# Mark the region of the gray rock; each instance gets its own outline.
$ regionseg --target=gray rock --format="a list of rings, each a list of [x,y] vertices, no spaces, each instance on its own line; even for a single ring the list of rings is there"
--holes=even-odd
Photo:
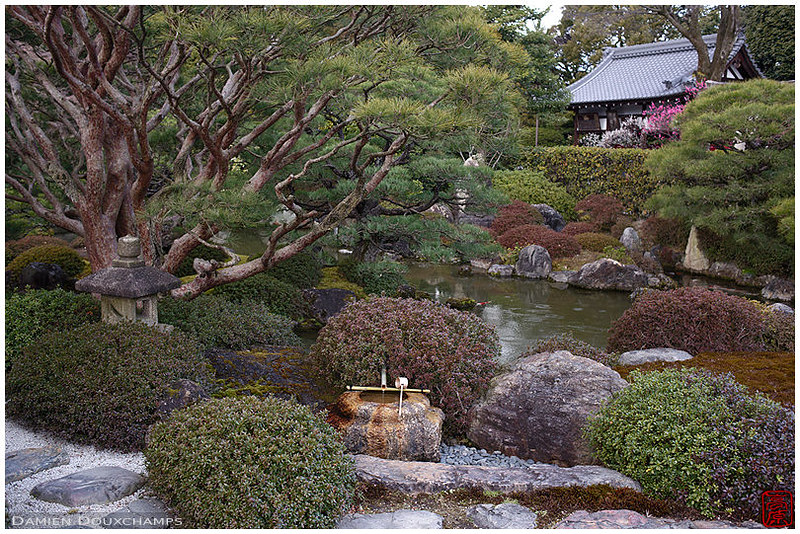
[[[102,528],[117,529],[127,528],[138,529],[150,529],[169,528],[172,526],[179,526],[174,516],[170,513],[165,505],[158,499],[146,498],[148,499],[137,499],[122,509],[109,514],[102,519]]]
[[[538,464],[522,468],[491,467],[468,465],[450,465],[428,462],[410,462],[395,460],[387,460],[365,455],[355,455],[356,478],[365,483],[409,494],[426,494],[457,489],[478,489],[505,493],[526,492],[558,487],[580,486],[587,487],[592,485],[603,484],[618,488],[628,488],[641,492],[641,486],[633,480],[613,470],[598,466],[579,466],[567,468],[544,464]]]
[[[642,250],[642,245],[641,240],[636,230],[632,227],[627,227],[623,232],[619,240],[624,247],[629,251],[638,252]]]
[[[492,264],[493,264],[491,260],[481,259],[474,259],[470,261],[470,266],[474,269],[486,271],[490,268]]]
[[[370,514],[352,514],[342,517],[337,524],[336,529],[442,529],[443,518],[434,512],[415,510],[399,510],[390,513]]]
[[[38,448],[28,448],[20,450],[8,452],[5,456],[5,484],[21,480],[39,472],[62,465],[68,464],[70,460],[68,455],[59,448],[52,446]]]
[[[548,275],[548,279],[554,282],[561,283],[568,283],[576,273],[576,271],[553,271]]]
[[[605,290],[633,291],[639,288],[648,286],[648,276],[638,267],[634,265],[624,265],[612,259],[602,258],[593,262],[583,265],[579,271],[568,280],[571,285],[588,289]]]
[[[498,505],[484,504],[474,506],[468,509],[466,513],[467,517],[474,523],[477,528],[486,529],[534,529],[537,525],[537,514],[525,507],[515,503],[503,503]]]
[[[32,289],[52,289],[64,285],[67,280],[67,277],[60,265],[38,262],[32,262],[22,269],[19,276],[19,283],[20,287],[29,287]]]
[[[488,273],[490,276],[505,277],[511,277],[514,273],[514,266],[508,265],[493,264],[488,268]]]
[[[199,401],[209,399],[210,397],[203,387],[193,381],[186,379],[180,379],[169,385],[167,396],[160,400],[156,408],[156,413],[160,418],[165,419],[175,410],[182,409]]]
[[[794,282],[786,279],[774,278],[762,289],[762,297],[771,300],[790,301],[794,300],[795,294]]]
[[[667,289],[677,289],[678,287],[677,282],[665,274],[661,273],[656,275],[648,276],[648,287],[654,289],[666,290]]]
[[[704,272],[710,267],[711,263],[700,247],[697,227],[692,226],[685,251],[683,262],[683,267],[689,271],[698,272]]]
[[[769,306],[768,309],[773,312],[786,313],[790,314],[794,314],[794,310],[787,305],[780,303],[776,303]]]
[[[615,393],[628,385],[615,371],[593,360],[576,356],[566,351],[531,355],[519,360],[511,371],[496,378],[484,399],[470,410],[468,437],[478,446],[499,450],[505,454],[561,465],[591,464],[595,462],[589,445],[582,436],[582,429],[588,417],[598,411],[601,405]]]
[[[532,206],[538,210],[542,215],[544,220],[544,224],[556,232],[560,232],[567,225],[563,217],[557,210],[546,204],[533,204]]]
[[[551,258],[548,252],[545,248],[538,245],[529,245],[520,250],[518,260],[515,266],[515,273],[519,276],[536,279],[546,278],[552,270],[552,263]]]
[[[713,277],[732,280],[736,281],[742,278],[742,272],[734,263],[714,262],[709,267],[706,274]]]
[[[454,216],[452,210],[446,205],[441,203],[437,203],[427,210],[426,209],[426,213],[432,213],[440,216],[444,218],[450,222],[453,222]]]
[[[641,365],[646,363],[662,361],[667,362],[684,361],[694,358],[691,354],[685,351],[671,348],[651,348],[653,349],[636,350],[626,352],[620,355],[619,362],[620,365],[629,366]]]
[[[496,216],[494,215],[476,215],[464,213],[460,214],[458,224],[470,224],[486,228],[490,227]]]
[[[349,290],[334,288],[329,289],[309,289],[303,290],[303,295],[306,301],[310,302],[312,315],[323,324],[327,324],[328,320],[339,313],[347,304],[355,300],[355,293]]]
[[[40,483],[31,490],[32,496],[41,500],[71,506],[80,506],[92,504],[102,504],[116,501],[132,494],[144,485],[145,480],[142,476],[120,467],[102,466],[78,472],[55,480]]]
[[[685,520],[679,520],[664,518],[649,517],[630,510],[604,510],[591,513],[582,509],[572,513],[553,527],[557,529],[718,529],[741,528],[764,528],[752,522],[746,522],[742,524],[738,524],[727,521]]]

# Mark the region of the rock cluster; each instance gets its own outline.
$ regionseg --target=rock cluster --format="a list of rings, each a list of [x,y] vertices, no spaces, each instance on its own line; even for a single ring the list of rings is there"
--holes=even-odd
[[[450,445],[442,444],[440,447],[440,462],[444,464],[453,465],[470,465],[490,467],[526,468],[539,465],[547,465],[531,460],[524,460],[515,456],[507,456],[499,451],[489,452],[484,449],[479,449],[462,445]]]

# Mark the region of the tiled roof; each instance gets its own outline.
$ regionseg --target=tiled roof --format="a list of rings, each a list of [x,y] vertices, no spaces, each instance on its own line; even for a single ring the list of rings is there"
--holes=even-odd
[[[608,48],[601,63],[591,72],[568,87],[572,95],[571,103],[575,104],[643,99],[661,98],[684,93],[684,83],[690,80],[697,67],[697,52],[687,38],[618,48]],[[712,58],[715,45],[716,35],[707,35],[703,37]],[[733,58],[744,44],[744,37],[740,34],[729,57]]]

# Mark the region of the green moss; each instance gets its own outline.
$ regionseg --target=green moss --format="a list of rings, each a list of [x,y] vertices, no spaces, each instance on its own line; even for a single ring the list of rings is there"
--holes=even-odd
[[[363,299],[367,297],[366,292],[363,287],[355,283],[348,281],[341,272],[339,267],[327,267],[322,269],[322,278],[316,287],[319,289],[343,289],[351,291],[355,294],[357,299]]]

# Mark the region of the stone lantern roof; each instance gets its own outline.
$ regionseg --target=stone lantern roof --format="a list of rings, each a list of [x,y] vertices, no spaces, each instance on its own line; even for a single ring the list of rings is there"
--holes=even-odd
[[[151,266],[146,266],[140,258],[141,248],[138,237],[126,236],[119,239],[118,244],[118,252],[119,258],[112,261],[112,267],[103,269],[76,282],[75,288],[80,291],[125,298],[136,299],[172,290],[180,286],[181,282],[179,278]]]

